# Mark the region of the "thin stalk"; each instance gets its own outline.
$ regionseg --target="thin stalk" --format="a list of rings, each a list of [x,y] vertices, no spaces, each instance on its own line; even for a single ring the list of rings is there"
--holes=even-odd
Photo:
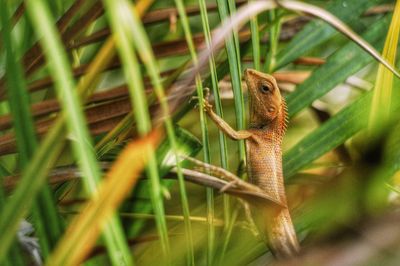
[[[211,162],[210,154],[208,130],[207,120],[205,118],[205,114],[203,108],[202,109],[204,99],[202,82],[200,75],[196,75],[196,90],[199,101],[200,108],[199,109],[200,125],[202,134],[203,152],[203,157],[205,162]],[[190,28],[189,22],[187,17],[183,3],[181,0],[175,0],[178,12],[185,35],[185,38],[188,45],[190,54],[194,65],[196,66],[198,64],[198,60],[196,50],[192,38],[192,34]],[[207,207],[207,217],[209,218],[210,222],[208,226],[208,233],[207,231],[208,239],[207,251],[208,257],[208,262],[212,261],[212,256],[214,243],[214,239],[215,235],[213,223],[214,215],[214,206],[213,193],[211,189],[206,189]]]
[[[130,8],[129,3],[124,0],[117,1],[109,0],[105,0],[104,3],[107,8],[110,22],[115,37],[123,68],[128,85],[131,100],[134,107],[134,115],[136,122],[139,135],[143,136],[147,134],[151,131],[151,119],[148,109],[144,86],[140,69],[139,63],[134,50],[131,44],[136,42],[140,39],[145,38],[145,34],[139,30],[139,32],[142,36],[138,34],[134,36],[133,33],[137,33],[140,21],[135,11],[126,16],[126,14],[121,14],[122,11]],[[160,179],[157,166],[157,162],[154,151],[149,150],[149,161],[146,168],[146,174],[149,176],[151,184],[151,197],[156,217],[156,224],[160,236],[162,251],[170,264],[170,246],[169,242],[161,189]],[[145,62],[149,65],[150,58],[146,58]],[[137,48],[141,54],[146,53],[141,49]]]
[[[250,20],[251,34],[252,48],[253,62],[254,68],[259,71],[261,70],[261,64],[260,45],[260,39],[259,34],[260,30],[257,16],[255,16]],[[253,1],[255,0],[250,0]]]
[[[276,63],[276,56],[278,48],[280,32],[281,28],[281,18],[278,14],[279,10],[270,10],[268,13],[268,20],[272,25],[269,29],[269,50],[268,48],[267,56],[264,67],[266,73],[272,73],[275,67]]]
[[[214,215],[214,197],[212,189],[208,188],[207,191],[207,208],[208,230],[207,257],[207,265],[213,265],[213,261],[215,245]],[[216,112],[223,119],[223,113],[220,95],[218,85],[218,79],[215,61],[213,53],[209,59],[209,64],[211,76],[211,80]],[[199,4],[205,41],[208,49],[210,49],[212,43],[210,30],[207,11],[206,4],[204,0],[199,0]],[[220,129],[218,132],[218,138],[220,150],[220,161],[221,165],[224,169],[228,169],[227,148],[226,141],[226,137]],[[203,153],[206,153],[205,149]],[[206,158],[204,158],[206,163]]]
[[[243,96],[241,80],[241,76],[240,57],[238,44],[237,35],[234,34],[225,40],[225,47],[228,58],[230,72],[233,92],[234,96],[235,111],[236,117],[236,126],[238,130],[244,129],[245,125],[244,101]],[[221,21],[223,21],[229,18],[235,10],[235,5],[232,1],[228,0],[217,0],[218,10]],[[225,224],[229,225],[231,222],[230,198],[226,196],[224,198],[224,216]],[[245,150],[244,141],[238,141],[239,159],[240,162],[245,162]],[[225,234],[225,241],[228,241],[227,235]],[[225,233],[228,227],[225,227]]]
[[[170,113],[168,102],[164,92],[163,85],[162,84],[156,59],[152,51],[152,47],[145,32],[143,25],[137,16],[134,16],[136,28],[136,34],[140,37],[136,39],[136,45],[138,50],[142,51],[140,54],[143,61],[147,62],[146,67],[153,84],[156,95],[160,103],[161,109],[165,120],[164,121],[167,132],[167,137],[171,145],[171,147],[175,157],[179,188],[184,219],[185,230],[188,246],[188,264],[194,265],[194,251],[193,234],[191,225],[188,199],[187,197],[185,183],[181,167],[178,151],[178,147],[174,129]]]

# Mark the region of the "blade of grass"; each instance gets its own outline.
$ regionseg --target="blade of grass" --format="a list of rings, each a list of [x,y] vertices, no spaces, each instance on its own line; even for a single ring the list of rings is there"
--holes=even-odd
[[[178,153],[179,152],[174,129],[168,104],[164,91],[159,72],[158,66],[153,53],[151,49],[151,45],[146,34],[143,26],[137,15],[133,14],[134,22],[134,31],[139,38],[135,38],[135,43],[138,51],[141,51],[140,55],[142,60],[148,64],[145,65],[154,86],[154,90],[160,104],[164,117],[164,122],[167,133],[167,137],[170,143],[173,153],[175,157],[179,187],[185,226],[185,232],[188,244],[188,264],[194,264],[194,259],[193,236],[191,226],[189,206],[186,191],[184,179],[181,169],[180,160]],[[185,13],[181,14],[181,11],[179,11],[181,19],[185,19]]]
[[[237,29],[233,27],[233,32],[232,36],[228,37],[225,42],[225,47],[228,58],[232,87],[234,98],[236,122],[236,126],[238,130],[244,129],[245,125],[245,112],[241,78],[241,67],[239,46],[238,44]],[[225,251],[230,239],[231,230],[233,229],[232,225],[236,217],[236,211],[231,213],[230,199],[228,196],[224,196],[224,208],[225,234],[224,238],[223,251],[220,256],[220,260],[223,260]],[[234,1],[217,0],[218,10],[221,20],[225,20],[236,13],[236,9]],[[238,141],[239,160],[242,164],[246,160],[244,141]]]
[[[234,38],[235,34],[233,31],[225,41],[225,49],[227,54],[229,65],[229,70],[231,78],[233,92],[234,96],[235,114],[236,122],[236,126],[238,130],[244,129],[245,125],[244,116],[245,118],[244,109],[244,103],[242,90],[241,83],[241,74],[240,61],[237,59],[241,57],[238,53],[237,40]],[[223,0],[217,0],[218,11],[221,21],[227,20],[230,17],[231,13],[229,6],[229,1]],[[224,196],[224,216],[225,226],[229,225],[231,217],[230,200],[228,196]],[[238,141],[239,161],[244,162],[245,160],[245,150],[243,141]],[[228,229],[226,226],[225,230]]]
[[[236,46],[237,41],[233,36],[227,38],[225,45],[226,50],[228,57],[230,72],[232,83],[232,87],[234,95],[235,106],[236,120],[236,126],[238,130],[244,129],[245,123],[244,103],[241,82],[241,78],[240,55],[238,54],[237,45]],[[217,0],[218,9],[221,20],[225,20],[229,18],[232,14],[229,9],[227,1],[223,0]],[[238,145],[239,149],[239,156],[240,160],[244,161],[245,157],[244,142],[240,140]]]
[[[27,165],[30,159],[34,155],[37,148],[37,142],[32,118],[30,116],[30,110],[29,97],[26,88],[22,67],[15,59],[20,57],[17,51],[19,44],[14,41],[11,32],[11,25],[9,24],[8,3],[1,1],[2,7],[0,13],[3,37],[3,44],[6,50],[6,76],[7,92],[9,99],[9,103],[14,122],[14,129],[16,136],[20,162],[20,167],[23,168]],[[49,186],[44,186],[40,194],[34,210],[34,220],[38,238],[41,244],[42,256],[47,257],[51,249],[55,244],[62,232],[62,227],[56,209],[56,205]]]
[[[182,0],[175,0],[175,4],[177,8],[178,12],[185,35],[185,37],[194,66],[198,64],[198,60],[195,48],[193,41],[188,19],[185,10]],[[206,162],[210,162],[211,158],[210,157],[209,144],[208,127],[203,108],[199,108],[200,125],[201,129],[203,148],[203,157]],[[208,243],[213,242],[214,234],[214,229],[212,225],[214,204],[213,199],[213,193],[208,189],[206,190],[207,204],[207,215],[211,220],[207,230],[208,236]],[[203,88],[200,75],[196,75],[196,87],[197,95],[199,99],[199,105],[203,106],[204,97],[203,94]],[[188,264],[194,265],[193,252],[193,240],[191,239],[189,255],[193,258],[188,257]],[[180,170],[179,170],[177,175],[181,175],[182,181],[183,183],[183,176]],[[211,247],[209,245],[207,249],[210,252]]]
[[[387,70],[383,65],[379,65],[371,106],[369,117],[369,122],[368,126],[369,134],[374,135],[379,135],[389,121],[391,116],[391,108],[393,84],[393,73]],[[400,30],[400,1],[397,1],[388,33],[386,37],[385,45],[382,53],[383,57],[388,60],[388,63],[395,64]]]
[[[320,23],[322,22],[317,20],[309,23],[291,40],[287,46],[280,50],[277,56],[277,61],[275,69],[279,69],[303,55],[307,53],[336,34],[336,32],[333,28],[326,24]],[[361,0],[357,1],[335,0],[330,3],[326,8],[326,10],[333,14],[343,22],[352,27],[356,27],[359,23],[359,16],[368,9],[368,8],[381,2],[380,0]]]
[[[207,216],[208,226],[207,249],[207,265],[213,265],[214,251],[215,247],[214,212],[214,194],[212,189],[208,188],[207,191]],[[211,54],[209,60],[211,84],[212,89],[215,101],[214,100],[216,112],[219,116],[223,118],[223,113],[219,90],[218,85],[218,76],[214,56],[215,55]],[[199,4],[205,41],[208,49],[210,49],[212,43],[207,11],[206,4],[204,0],[199,0]],[[219,130],[218,135],[219,148],[220,152],[219,153],[221,166],[225,169],[228,169],[228,162],[226,138],[223,132]],[[205,162],[208,163],[206,154],[210,152],[204,150],[204,155],[203,157]]]
[[[260,29],[259,28],[257,15],[250,19],[251,34],[252,46],[253,61],[254,69],[260,71],[261,67],[261,63],[260,46],[260,38],[259,33]],[[250,0],[253,1],[255,0]]]
[[[330,13],[319,7],[301,2],[288,0],[278,1],[279,5],[289,10],[304,12],[311,14],[318,17],[322,19],[347,37],[355,42],[372,56],[381,63],[398,77],[400,78],[400,74],[395,67],[382,57],[378,51],[356,33],[348,26],[340,20]]]
[[[127,82],[133,106],[135,106],[134,115],[136,121],[139,134],[143,136],[151,131],[151,121],[149,113],[138,61],[134,51],[131,45],[136,43],[135,38],[132,34],[137,31],[138,20],[135,12],[128,14],[123,12],[130,9],[128,2],[124,1],[104,1],[107,8],[111,26],[115,36],[120,57],[123,63],[123,68]],[[170,264],[170,248],[167,230],[167,226],[165,221],[163,201],[156,158],[154,153],[149,154],[149,162],[145,170],[151,181],[151,196],[154,209],[157,218],[156,221],[157,227],[160,237],[162,250],[165,257]],[[148,64],[151,59],[147,57],[143,61]],[[140,54],[147,51],[140,50]]]
[[[268,73],[272,73],[276,65],[276,55],[278,50],[278,46],[280,34],[281,26],[281,18],[278,14],[278,10],[272,10],[268,12],[268,21],[272,24],[270,28],[269,29],[269,48],[268,50],[264,68],[267,74]]]

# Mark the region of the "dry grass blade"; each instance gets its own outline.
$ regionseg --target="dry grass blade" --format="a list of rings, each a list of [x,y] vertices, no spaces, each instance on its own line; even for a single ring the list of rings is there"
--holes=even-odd
[[[233,184],[232,182],[229,182],[213,176],[204,173],[189,169],[182,169],[182,173],[184,174],[185,180],[200,185],[213,188],[228,194],[242,198],[252,203],[271,204],[275,204],[279,206],[285,205],[280,202],[266,194],[257,187],[249,183],[243,182]]]
[[[393,73],[387,70],[383,65],[379,65],[371,107],[369,119],[369,133],[381,132],[380,131],[390,119],[391,113],[392,92],[393,86]],[[397,49],[400,30],[400,1],[397,1],[389,30],[387,35],[383,52],[383,56],[392,64],[394,64],[396,60]]]
[[[89,253],[93,247],[101,231],[102,226],[106,223],[107,220],[132,189],[145,165],[150,151],[154,149],[160,139],[161,135],[159,131],[155,131],[148,136],[142,139],[134,141],[127,145],[121,153],[100,185],[98,191],[85,206],[80,215],[73,220],[63,238],[48,261],[46,265],[77,265],[81,263]]]

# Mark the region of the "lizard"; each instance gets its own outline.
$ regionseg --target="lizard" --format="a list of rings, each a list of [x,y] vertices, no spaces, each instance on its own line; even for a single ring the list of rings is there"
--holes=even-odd
[[[237,131],[233,128],[213,111],[212,106],[205,98],[203,102],[204,109],[207,114],[220,130],[233,140],[245,140],[246,150],[247,171],[250,183],[259,187],[264,192],[282,204],[279,205],[273,204],[266,206],[257,206],[257,203],[251,207],[251,215],[263,239],[267,244],[273,255],[278,258],[282,258],[294,256],[298,253],[300,248],[295,231],[287,205],[282,168],[282,150],[281,146],[283,137],[286,131],[287,123],[287,112],[285,100],[281,95],[276,81],[273,76],[251,69],[245,69],[244,76],[248,88],[250,116],[248,128],[244,130]]]

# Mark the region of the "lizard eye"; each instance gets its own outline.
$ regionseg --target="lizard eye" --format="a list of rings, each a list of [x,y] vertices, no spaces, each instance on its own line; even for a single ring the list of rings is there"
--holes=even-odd
[[[260,91],[265,94],[271,92],[271,88],[267,85],[263,84],[260,86]]]

